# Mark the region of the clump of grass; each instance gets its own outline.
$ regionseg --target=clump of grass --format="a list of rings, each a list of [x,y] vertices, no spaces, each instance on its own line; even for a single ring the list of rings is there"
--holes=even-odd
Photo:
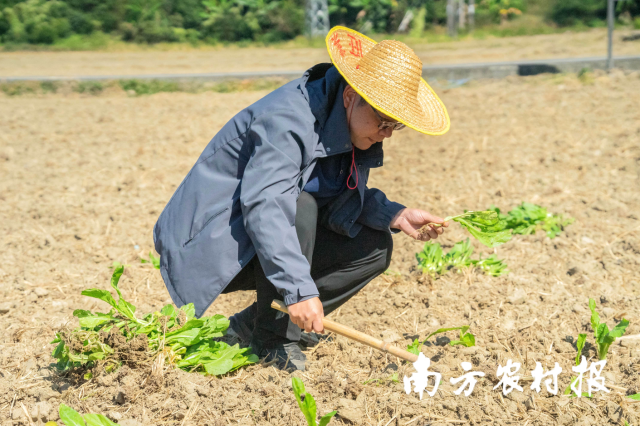
[[[180,91],[180,87],[178,83],[173,81],[153,80],[145,81],[147,80],[141,80],[133,79],[131,80],[120,80],[119,83],[122,89],[128,92],[131,91],[137,96],[144,95],[148,95],[163,92],[175,92]]]
[[[38,92],[39,86],[37,82],[10,82],[6,83],[0,84],[0,88],[6,95],[11,96],[16,96],[30,94],[34,94]]]
[[[270,78],[262,78],[260,79],[230,80],[222,81],[211,86],[206,90],[208,90],[220,93],[225,93],[245,91],[273,90],[286,83],[286,79]]]
[[[40,82],[40,89],[45,93],[56,93],[58,89],[58,83],[54,81],[44,81]]]
[[[74,91],[81,93],[87,93],[93,95],[98,95],[102,93],[104,89],[104,84],[99,81],[81,81],[74,87]]]
[[[35,81],[28,81],[1,83],[0,90],[10,96],[45,93],[58,93],[61,88],[83,94],[100,95],[109,87],[117,84],[125,91],[136,96],[149,95],[164,92],[175,92],[198,93],[208,92],[227,93],[250,91],[273,90],[288,82],[286,78],[259,78],[258,79],[230,80],[215,82],[187,81],[141,80],[137,79],[114,81],[110,80],[95,81],[91,80],[70,82],[46,81],[39,82]]]

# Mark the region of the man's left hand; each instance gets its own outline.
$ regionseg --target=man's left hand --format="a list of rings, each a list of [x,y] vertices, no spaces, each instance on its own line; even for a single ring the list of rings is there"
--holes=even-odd
[[[422,241],[428,241],[436,238],[444,232],[444,228],[449,226],[448,222],[444,222],[444,219],[433,215],[428,212],[419,209],[405,208],[397,213],[390,223],[390,228],[399,229],[414,239]],[[426,232],[419,233],[419,230],[425,225],[430,223],[442,225],[443,226],[430,226],[426,228]]]

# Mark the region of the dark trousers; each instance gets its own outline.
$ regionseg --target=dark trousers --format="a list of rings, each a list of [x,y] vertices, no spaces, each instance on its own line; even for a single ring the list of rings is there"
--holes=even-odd
[[[354,239],[326,229],[318,224],[318,209],[315,199],[308,193],[302,192],[297,202],[295,225],[302,252],[311,265],[311,275],[318,289],[325,316],[346,302],[374,278],[389,268],[393,244],[391,233],[363,227]],[[270,307],[271,300],[283,298],[266,277],[257,256],[250,261],[225,289],[223,294],[241,290],[257,290],[257,302],[250,308],[254,311],[255,325],[252,338],[263,346],[267,346],[300,340],[301,329],[290,320],[288,315],[283,314]]]

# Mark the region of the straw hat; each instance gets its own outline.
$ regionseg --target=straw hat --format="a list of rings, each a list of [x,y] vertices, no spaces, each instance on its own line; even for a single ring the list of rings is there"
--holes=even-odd
[[[393,40],[384,40],[378,43],[358,32],[345,27],[337,26],[330,30],[326,38],[327,49],[333,63],[350,86],[370,104],[384,114],[420,132],[431,135],[441,135],[449,131],[450,121],[445,106],[422,77],[422,63],[416,54],[404,43]]]

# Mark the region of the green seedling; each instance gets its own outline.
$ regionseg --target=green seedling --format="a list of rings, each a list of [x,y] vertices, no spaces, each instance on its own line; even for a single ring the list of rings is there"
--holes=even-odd
[[[416,338],[412,343],[407,346],[407,351],[413,354],[418,355],[419,355],[421,346],[422,346],[422,342],[420,341]]]
[[[451,216],[444,218],[445,222],[454,221],[466,228],[469,233],[481,243],[489,247],[495,247],[508,241],[512,238],[511,230],[505,230],[502,222],[500,221],[498,213],[492,210],[485,211],[468,211],[462,214],[455,216]],[[427,226],[434,226],[433,223]]]
[[[585,345],[587,334],[579,334],[576,342],[577,352],[575,360],[575,365],[578,366],[580,362],[583,349]],[[577,379],[575,376],[572,376],[570,380],[570,384],[566,387],[564,391],[564,395],[571,395],[571,397],[576,396],[572,394],[571,386],[574,384]],[[583,392],[583,396],[589,397],[589,394],[587,392]]]
[[[70,407],[62,403],[59,408],[59,416],[66,426],[118,426],[118,424],[113,422],[103,415],[93,413],[84,415],[84,417]],[[45,426],[57,426],[56,422],[48,422]]]
[[[443,274],[452,269],[460,272],[462,269],[476,267],[488,274],[494,276],[500,276],[508,273],[507,266],[496,255],[492,255],[485,259],[480,258],[476,260],[471,259],[473,252],[473,248],[470,244],[469,239],[456,243],[448,253],[444,254],[441,246],[437,243],[427,242],[422,251],[416,254],[416,258],[420,267],[424,273],[428,274],[434,277]]]
[[[365,385],[372,383],[373,383],[379,386],[379,385],[383,385],[387,383],[399,383],[399,377],[397,372],[394,372],[393,374],[386,378],[380,378],[370,379],[363,382],[362,384]]]
[[[420,354],[420,349],[423,344],[428,340],[435,335],[446,332],[450,331],[459,330],[459,339],[450,341],[449,345],[453,346],[458,345],[462,345],[467,347],[471,347],[475,346],[475,337],[472,333],[468,333],[469,325],[464,326],[448,328],[442,328],[435,331],[428,335],[422,343],[417,338],[407,347],[407,351],[416,355]]]
[[[575,364],[577,367],[580,363],[583,348],[584,348],[585,343],[587,335],[585,334],[579,334],[576,344],[577,350],[577,354],[575,360]]]
[[[492,276],[496,277],[504,275],[508,273],[507,265],[494,254],[485,259],[473,260],[472,265],[481,269],[485,273]]]
[[[132,265],[124,264],[120,263],[122,262],[117,261],[113,261],[112,265],[108,268],[114,270],[122,266],[122,267],[127,268],[131,266]]]
[[[512,230],[513,234],[528,235],[533,234],[540,229],[544,230],[549,238],[554,238],[560,234],[564,228],[574,222],[574,218],[566,218],[562,215],[549,213],[546,208],[531,203],[523,202],[523,203],[505,214],[501,214],[500,209],[492,206],[491,210],[495,211],[499,216],[503,229]]]
[[[443,274],[447,269],[443,259],[443,250],[439,243],[434,243],[426,242],[422,251],[416,254],[416,259],[420,268],[422,268],[423,273],[428,274],[434,277]]]
[[[637,394],[626,396],[629,398],[636,401],[640,401],[640,393],[635,393]]]
[[[149,260],[143,259],[141,259],[141,263],[145,264],[146,263],[151,263],[155,269],[160,269],[160,257],[155,257],[152,252],[149,252]]]
[[[298,404],[307,422],[308,426],[326,426],[337,412],[335,410],[326,414],[317,423],[317,415],[316,413],[317,409],[315,401],[312,395],[308,393],[305,393],[305,388],[302,380],[296,377],[292,377],[292,386]]]
[[[614,343],[616,338],[623,336],[630,322],[624,318],[612,329],[610,331],[606,323],[601,323],[599,315],[596,311],[596,305],[595,300],[589,298],[589,307],[591,311],[591,325],[594,332],[594,336],[596,343],[598,356],[599,360],[604,360],[612,343]]]
[[[220,314],[196,319],[194,304],[185,305],[178,309],[170,304],[157,311],[139,318],[136,314],[136,308],[124,299],[117,285],[125,268],[121,266],[114,271],[110,282],[119,297],[117,302],[108,290],[89,289],[82,292],[83,295],[99,299],[109,304],[113,308],[107,313],[95,313],[85,310],[77,310],[72,314],[79,319],[80,327],[69,332],[63,331],[56,333],[56,337],[51,343],[57,345],[52,354],[58,361],[58,368],[63,371],[76,367],[92,368],[99,362],[107,373],[113,371],[124,361],[131,363],[151,363],[161,358],[162,362],[174,365],[186,371],[195,371],[211,375],[221,375],[258,361],[258,357],[250,353],[250,348],[240,348],[238,344],[231,346],[223,342],[212,340],[225,335],[229,325],[229,320]],[[92,378],[92,373],[88,372],[84,377],[88,380]]]
[[[578,379],[577,377],[573,376],[572,376],[569,384],[565,389],[563,393],[564,395],[568,395],[571,399],[572,398],[576,397],[575,393],[572,391],[571,386],[573,386]],[[591,398],[593,397],[591,396],[590,396],[588,392],[582,392],[582,397]]]

